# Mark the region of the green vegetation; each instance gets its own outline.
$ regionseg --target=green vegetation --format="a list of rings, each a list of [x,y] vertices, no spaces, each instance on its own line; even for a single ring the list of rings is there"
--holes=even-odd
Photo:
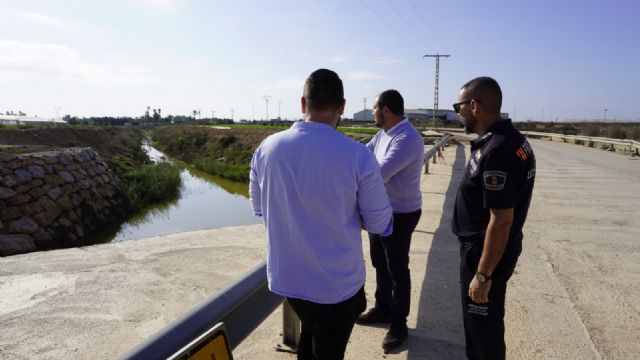
[[[351,127],[338,127],[338,131],[339,131],[345,134],[361,134],[370,135],[374,135],[381,129],[370,127],[372,128],[368,128],[358,127],[359,128]]]
[[[207,173],[212,174],[227,179],[240,182],[249,183],[249,175],[250,167],[247,165],[227,164],[223,162],[209,158],[205,158],[203,159],[195,160],[193,164],[196,168]]]
[[[161,202],[178,197],[179,189],[181,183],[180,170],[177,166],[169,163],[160,163],[158,164],[148,164],[125,173],[122,178],[122,188],[127,198],[131,211],[136,212],[152,204]]]
[[[292,124],[285,124],[263,123],[256,123],[254,124],[227,124],[222,126],[232,129],[253,130],[269,130],[282,131],[288,129]]]
[[[247,183],[249,179],[249,165],[256,146],[267,136],[273,132],[246,131],[242,132],[214,129],[203,127],[184,126],[180,127],[162,127],[151,130],[150,135],[154,142],[154,145],[167,154],[190,164],[203,171],[227,179]]]

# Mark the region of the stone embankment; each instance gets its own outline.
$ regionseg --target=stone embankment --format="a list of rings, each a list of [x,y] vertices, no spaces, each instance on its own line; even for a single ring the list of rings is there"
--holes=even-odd
[[[118,189],[119,180],[102,158],[92,148],[69,148],[63,150],[17,155],[0,152],[0,256],[4,256],[40,250],[81,245],[86,242],[86,235],[100,226],[111,221],[120,216],[123,198]]]

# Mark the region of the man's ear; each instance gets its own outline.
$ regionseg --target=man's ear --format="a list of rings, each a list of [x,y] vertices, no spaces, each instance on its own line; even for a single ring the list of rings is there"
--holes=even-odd
[[[302,97],[301,98],[301,110],[303,114],[306,114],[306,100],[304,96]]]
[[[474,99],[473,98],[469,104],[471,112],[474,116],[477,116],[478,112],[480,111],[479,102]]]
[[[343,98],[341,104],[338,108],[338,111],[339,115],[343,115],[346,103],[346,100],[344,99]]]

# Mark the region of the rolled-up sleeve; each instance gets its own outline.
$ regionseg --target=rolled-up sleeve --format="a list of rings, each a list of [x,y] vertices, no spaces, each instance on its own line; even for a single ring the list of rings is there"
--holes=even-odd
[[[258,161],[260,149],[259,147],[254,153],[252,159],[251,163],[250,176],[250,184],[249,188],[250,200],[254,215],[262,217],[263,213],[262,214],[261,198],[261,193],[260,180],[258,172]]]
[[[387,236],[392,233],[393,225],[393,220],[392,209],[385,189],[377,162],[373,154],[368,153],[363,157],[359,168],[358,195],[358,209],[363,220],[366,230],[371,233]]]

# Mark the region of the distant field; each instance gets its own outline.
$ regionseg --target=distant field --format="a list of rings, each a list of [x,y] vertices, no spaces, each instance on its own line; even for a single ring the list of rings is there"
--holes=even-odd
[[[263,125],[259,124],[229,124],[224,126],[232,129],[251,130],[271,130],[280,131],[288,129],[292,125],[288,124],[279,125],[271,124],[267,124]],[[377,133],[379,129],[374,127],[339,127],[338,130],[346,134],[358,134],[373,135]]]

